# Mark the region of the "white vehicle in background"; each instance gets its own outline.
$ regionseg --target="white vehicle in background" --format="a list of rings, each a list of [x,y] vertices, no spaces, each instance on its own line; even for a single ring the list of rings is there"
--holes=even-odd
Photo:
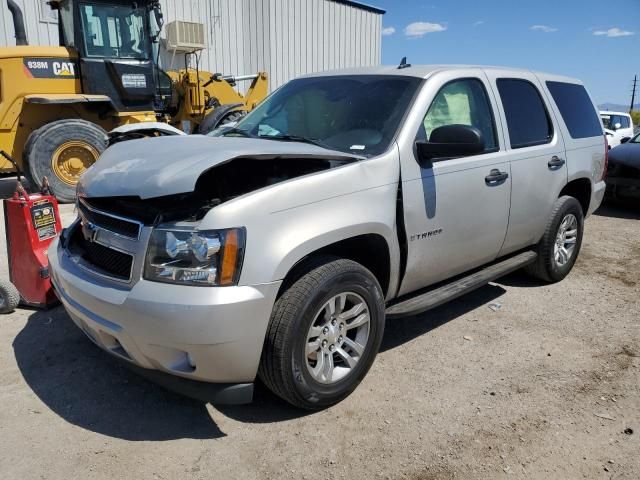
[[[622,139],[626,137],[630,138],[634,136],[634,126],[631,117],[628,113],[621,112],[599,111],[608,141],[609,147],[612,148],[620,144]]]

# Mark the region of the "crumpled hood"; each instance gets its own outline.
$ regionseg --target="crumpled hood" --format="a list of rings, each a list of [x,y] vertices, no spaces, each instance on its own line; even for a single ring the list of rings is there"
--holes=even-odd
[[[198,135],[190,136],[173,136],[127,141],[116,144],[106,150],[92,167],[87,170],[80,180],[79,189],[86,197],[137,196],[143,199],[189,192],[193,191],[199,176],[208,169],[237,157],[270,158],[281,156],[316,156],[351,159],[361,157],[298,142],[279,141],[250,138],[228,137],[210,137]]]
[[[629,167],[640,169],[640,144],[636,143],[624,143],[610,150],[609,155],[609,163],[623,165]]]

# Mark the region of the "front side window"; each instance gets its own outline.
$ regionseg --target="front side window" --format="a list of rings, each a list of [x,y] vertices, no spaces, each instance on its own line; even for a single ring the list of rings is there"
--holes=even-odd
[[[132,8],[131,6],[95,5],[80,4],[80,13],[83,30],[83,38],[87,56],[92,57],[115,58],[149,59],[149,40],[144,34],[145,12],[143,8]]]
[[[457,124],[473,126],[479,129],[483,136],[485,144],[485,151],[494,151],[498,146],[496,138],[493,113],[484,86],[480,80],[470,78],[453,81],[442,87],[435,97],[423,121],[423,128],[418,135],[420,139],[429,140],[432,132],[439,127]]]
[[[515,149],[549,143],[553,135],[553,128],[541,96],[537,88],[528,81],[520,79],[497,79],[497,86],[505,114],[509,133],[511,148]]]
[[[213,131],[213,135],[257,137],[277,141],[301,141],[317,144],[325,148],[367,156],[377,155],[386,151],[394,138],[401,122],[422,80],[416,77],[372,75],[344,75],[302,78],[291,81],[276,91],[252,111],[231,130]]]

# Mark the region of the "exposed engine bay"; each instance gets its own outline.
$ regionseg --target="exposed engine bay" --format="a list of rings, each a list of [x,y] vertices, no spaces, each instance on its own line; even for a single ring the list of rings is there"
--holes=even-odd
[[[131,196],[83,198],[84,202],[97,209],[137,220],[147,225],[154,225],[169,221],[198,221],[212,208],[242,195],[295,178],[316,173],[357,161],[359,159],[346,157],[289,156],[269,156],[267,157],[239,157],[211,168],[202,173],[198,179],[193,192],[143,199]]]

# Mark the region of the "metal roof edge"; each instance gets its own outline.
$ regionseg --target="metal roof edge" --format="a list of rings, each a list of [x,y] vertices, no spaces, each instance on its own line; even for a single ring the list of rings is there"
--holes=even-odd
[[[386,13],[386,10],[382,9],[378,7],[359,2],[360,1],[348,0],[330,0],[332,1],[350,6],[382,15]]]

